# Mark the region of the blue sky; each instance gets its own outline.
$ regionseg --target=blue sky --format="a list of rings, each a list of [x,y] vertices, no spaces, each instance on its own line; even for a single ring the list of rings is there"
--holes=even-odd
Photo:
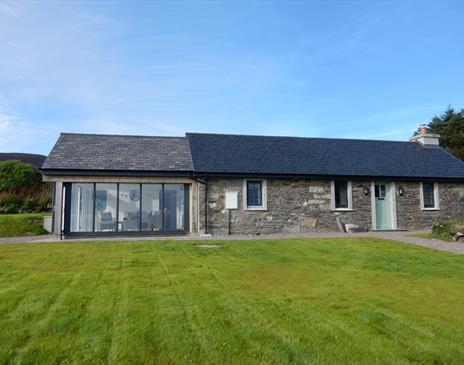
[[[241,2],[237,1],[219,2],[29,2],[9,1],[0,3],[0,151],[16,151],[48,154],[60,132],[77,132],[154,135],[182,135],[187,131],[205,132],[407,140],[416,127],[442,111],[450,104],[458,108],[464,107],[464,26],[464,2],[302,2]]]

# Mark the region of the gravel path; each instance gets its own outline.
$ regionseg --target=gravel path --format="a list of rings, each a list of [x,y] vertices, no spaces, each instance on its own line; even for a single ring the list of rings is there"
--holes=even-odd
[[[326,232],[318,233],[311,233],[284,235],[279,234],[261,235],[249,235],[243,236],[237,235],[221,237],[201,236],[202,237],[192,236],[173,236],[155,237],[151,236],[141,237],[99,237],[75,239],[63,241],[52,235],[24,237],[0,238],[0,244],[42,243],[77,242],[111,241],[158,240],[239,240],[266,239],[307,238],[326,238],[349,237],[375,237],[400,241],[404,243],[434,249],[460,254],[464,254],[464,241],[458,242],[446,242],[438,240],[414,237],[413,234],[428,233],[423,231],[384,231],[378,232],[370,231],[372,232],[356,233]]]
[[[435,239],[431,239],[425,238],[414,237],[414,234],[419,234],[428,233],[430,232],[418,231],[405,231],[403,232],[372,232],[371,236],[373,236],[400,241],[405,243],[424,247],[434,249],[445,251],[458,254],[464,254],[464,241],[452,242],[447,242]]]

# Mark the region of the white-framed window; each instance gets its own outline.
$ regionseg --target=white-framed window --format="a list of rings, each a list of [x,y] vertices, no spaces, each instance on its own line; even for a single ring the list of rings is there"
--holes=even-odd
[[[352,181],[331,181],[331,209],[341,211],[349,211],[353,210],[352,199]]]
[[[438,183],[426,182],[420,182],[420,202],[422,210],[440,210],[439,203],[439,190]]]
[[[243,196],[243,205],[245,210],[267,210],[267,184],[266,180],[260,179],[248,179],[244,181]]]

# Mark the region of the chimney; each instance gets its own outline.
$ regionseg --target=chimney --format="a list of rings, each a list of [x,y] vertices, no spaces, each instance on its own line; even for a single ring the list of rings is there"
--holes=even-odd
[[[417,142],[420,143],[425,146],[439,146],[440,136],[439,134],[431,134],[429,133],[429,129],[424,126],[419,129],[419,134],[410,138],[409,141],[413,142]]]
[[[428,134],[429,130],[427,127],[423,126],[420,128],[420,134],[423,135]]]

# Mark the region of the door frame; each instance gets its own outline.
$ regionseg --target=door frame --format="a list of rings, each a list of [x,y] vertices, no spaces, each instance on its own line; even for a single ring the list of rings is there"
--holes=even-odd
[[[396,185],[394,181],[389,182],[381,181],[371,181],[371,190],[370,188],[371,196],[371,213],[372,217],[371,230],[377,230],[376,213],[375,188],[375,184],[383,183],[389,186],[387,193],[389,197],[390,201],[391,226],[391,230],[398,230],[397,223],[397,218],[396,195]]]

